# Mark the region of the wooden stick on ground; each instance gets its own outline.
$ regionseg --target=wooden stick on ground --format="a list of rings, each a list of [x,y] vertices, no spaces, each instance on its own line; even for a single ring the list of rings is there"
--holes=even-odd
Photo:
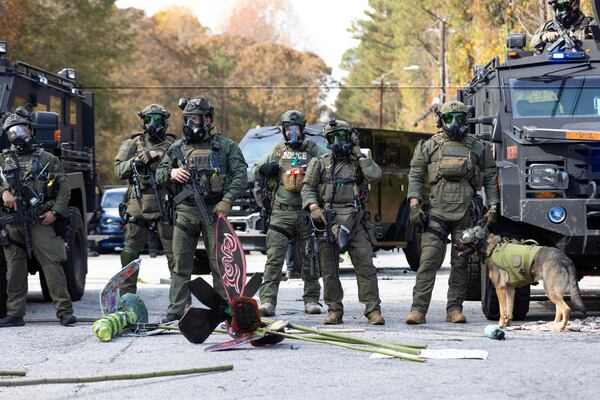
[[[0,370],[0,376],[26,376],[26,371],[22,370]]]

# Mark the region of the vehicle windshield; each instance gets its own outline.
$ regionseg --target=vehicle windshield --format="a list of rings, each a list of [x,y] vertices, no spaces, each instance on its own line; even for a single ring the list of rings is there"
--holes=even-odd
[[[544,77],[532,78],[510,79],[510,85],[512,108],[514,118],[575,118],[582,117],[587,118],[600,116],[600,77],[594,76],[564,77],[545,76]]]
[[[257,163],[265,154],[273,149],[277,143],[283,141],[283,137],[280,132],[271,130],[263,133],[258,133],[254,135],[248,135],[240,142],[240,148],[248,165],[251,166]],[[306,132],[305,138],[314,142],[327,151],[327,145],[325,140],[321,135]]]
[[[104,195],[102,201],[101,207],[104,209],[114,208],[118,208],[120,203],[124,201],[124,191],[107,191]]]

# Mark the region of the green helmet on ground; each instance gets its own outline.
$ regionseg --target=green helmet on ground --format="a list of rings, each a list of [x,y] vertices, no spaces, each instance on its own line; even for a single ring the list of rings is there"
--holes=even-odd
[[[467,114],[468,112],[467,108],[465,104],[461,102],[456,100],[452,100],[443,104],[440,109],[441,116],[442,115],[450,113],[463,113]]]
[[[138,115],[143,118],[145,116],[151,114],[156,114],[161,115],[166,119],[170,118],[171,113],[165,108],[161,105],[157,104],[150,104],[140,111]]]
[[[282,114],[281,118],[281,122],[282,126],[293,125],[293,124],[301,126],[305,126],[307,122],[307,118],[302,112],[295,110],[288,110]]]

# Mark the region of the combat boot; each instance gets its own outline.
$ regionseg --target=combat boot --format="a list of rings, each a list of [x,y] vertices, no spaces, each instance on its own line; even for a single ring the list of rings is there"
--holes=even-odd
[[[468,321],[467,320],[463,313],[461,309],[457,308],[454,308],[447,310],[446,322],[459,323],[465,323]]]
[[[321,306],[319,303],[313,302],[309,302],[305,304],[305,313],[310,314],[321,314]]]
[[[67,326],[75,324],[77,321],[77,319],[71,312],[61,315],[60,320],[60,324],[64,326]]]
[[[17,327],[24,326],[25,324],[23,317],[19,317],[7,315],[7,316],[1,319],[0,320],[0,328],[9,327]]]
[[[412,310],[406,317],[405,319],[405,323],[408,324],[422,324],[426,323],[426,321],[425,314],[421,312],[416,310]]]
[[[380,310],[375,310],[370,313],[366,316],[368,320],[368,324],[371,325],[385,325],[385,321],[381,314]]]
[[[323,320],[323,324],[328,325],[334,325],[341,324],[344,322],[342,321],[343,313],[340,311],[328,311],[328,315],[324,321]]]
[[[180,320],[181,318],[181,316],[175,314],[167,313],[166,317],[164,317],[161,321],[161,322],[166,324],[171,322]]]
[[[261,304],[259,308],[260,315],[264,317],[268,317],[276,315],[275,314],[275,306],[271,303],[266,302],[266,303]]]

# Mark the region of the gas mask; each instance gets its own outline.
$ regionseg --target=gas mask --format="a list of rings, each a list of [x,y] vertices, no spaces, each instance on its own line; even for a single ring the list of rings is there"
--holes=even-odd
[[[189,143],[198,143],[204,140],[205,136],[206,138],[207,130],[205,124],[205,120],[203,116],[199,115],[195,115],[188,117],[186,123],[183,128],[183,132],[186,139]]]
[[[445,132],[449,139],[456,141],[461,141],[467,136],[469,129],[466,122],[467,118],[466,114],[462,112],[453,112],[442,115],[442,128],[444,132]]]
[[[145,132],[149,135],[151,140],[153,139],[156,141],[163,141],[165,137],[166,129],[166,122],[164,116],[157,114],[148,114],[143,117],[143,127]]]
[[[352,135],[346,130],[338,130],[328,133],[327,136],[328,148],[330,149],[336,158],[342,158],[350,156],[352,154],[352,150],[353,144],[350,137]]]
[[[31,129],[29,126],[22,124],[18,125],[15,125],[9,128],[7,132],[7,135],[10,142],[15,148],[17,152],[23,154],[32,152],[32,147],[35,142],[35,138],[33,137]]]
[[[565,29],[569,29],[572,25],[574,21],[573,10],[570,2],[563,2],[554,4],[555,17],[556,21],[560,23]]]
[[[290,124],[283,128],[284,132],[284,136],[286,140],[286,144],[293,149],[297,149],[300,148],[303,142],[303,135],[302,128],[298,125],[294,124]]]

